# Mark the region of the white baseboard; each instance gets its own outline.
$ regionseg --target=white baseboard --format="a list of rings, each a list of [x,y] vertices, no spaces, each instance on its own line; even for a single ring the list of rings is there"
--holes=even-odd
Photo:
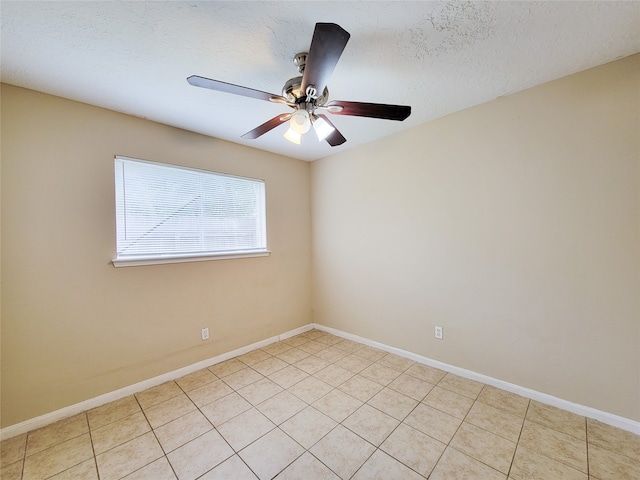
[[[248,352],[308,331],[314,328],[346,339],[355,341],[448,372],[523,396],[573,413],[597,420],[601,422],[640,435],[640,422],[565,400],[540,392],[422,356],[332,328],[317,324],[309,324],[249,345],[152,378],[87,400],[5,428],[0,430],[0,440],[4,440],[50,424],[60,420],[167,382]]]
[[[312,329],[313,325],[309,324],[304,326],[231,351],[143,381],[63,408],[25,421],[0,430],[0,440],[4,440],[42,427],[63,419],[105,404],[134,394],[172,380],[177,379],[189,374],[251,351],[291,337]]]
[[[640,422],[629,419],[590,407],[578,404],[547,394],[458,367],[425,357],[394,347],[390,346],[319,324],[313,324],[313,328],[347,339],[362,343],[435,368],[508,391],[536,401],[596,420],[609,425],[640,435]]]

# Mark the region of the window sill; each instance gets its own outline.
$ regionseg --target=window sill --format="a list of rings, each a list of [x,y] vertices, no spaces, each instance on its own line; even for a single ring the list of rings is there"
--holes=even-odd
[[[262,251],[234,252],[201,255],[203,254],[186,255],[151,257],[145,257],[141,256],[128,258],[115,259],[111,260],[114,267],[122,267],[165,264],[207,261],[246,258],[270,256],[270,250]]]

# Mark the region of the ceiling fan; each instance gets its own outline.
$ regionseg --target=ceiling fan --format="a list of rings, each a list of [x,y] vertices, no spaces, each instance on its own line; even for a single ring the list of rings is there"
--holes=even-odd
[[[313,127],[320,141],[326,140],[330,146],[337,146],[346,142],[346,138],[342,135],[325,115],[316,111],[326,111],[332,114],[366,117],[402,121],[410,115],[411,107],[407,106],[344,101],[336,100],[328,102],[328,94],[327,83],[351,35],[338,25],[331,23],[316,23],[309,51],[296,54],[294,60],[301,75],[288,80],[282,90],[282,96],[195,75],[187,78],[188,83],[195,86],[287,105],[292,108],[293,112],[277,116],[241,136],[247,139],[255,139],[285,122],[290,121],[290,127],[283,136],[294,143],[300,144],[301,136]]]

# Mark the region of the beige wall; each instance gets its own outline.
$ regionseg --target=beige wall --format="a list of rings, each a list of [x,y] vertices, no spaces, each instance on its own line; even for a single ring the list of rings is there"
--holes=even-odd
[[[2,85],[2,427],[7,426],[223,353],[309,323],[310,319],[310,229],[309,164],[78,103],[10,86]],[[109,263],[115,254],[113,163],[114,154],[183,165],[266,180],[269,257],[139,267],[115,268]],[[200,328],[209,326],[213,339],[201,342]]]
[[[640,421],[640,63],[637,55],[439,119],[385,139],[312,163],[313,307],[316,322],[467,369],[632,419]],[[444,340],[434,340],[434,325],[444,326]]]
[[[640,172],[639,55],[482,105],[355,149],[309,164],[12,86],[2,85],[2,342],[1,397],[3,427],[79,402],[251,343],[313,321],[631,419],[640,420]],[[113,156],[117,154],[266,179],[271,257],[115,269],[109,262],[114,255]],[[198,336],[202,327],[209,326],[213,339],[202,343]],[[444,326],[444,341],[433,339],[433,325]]]

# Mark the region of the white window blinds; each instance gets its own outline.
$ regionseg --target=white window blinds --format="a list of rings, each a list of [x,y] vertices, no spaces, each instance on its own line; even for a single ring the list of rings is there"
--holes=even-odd
[[[266,233],[265,186],[263,181],[220,174],[199,170],[120,157],[115,157],[116,222],[117,232],[117,260],[165,258],[178,258],[204,256],[229,256],[267,252]]]

